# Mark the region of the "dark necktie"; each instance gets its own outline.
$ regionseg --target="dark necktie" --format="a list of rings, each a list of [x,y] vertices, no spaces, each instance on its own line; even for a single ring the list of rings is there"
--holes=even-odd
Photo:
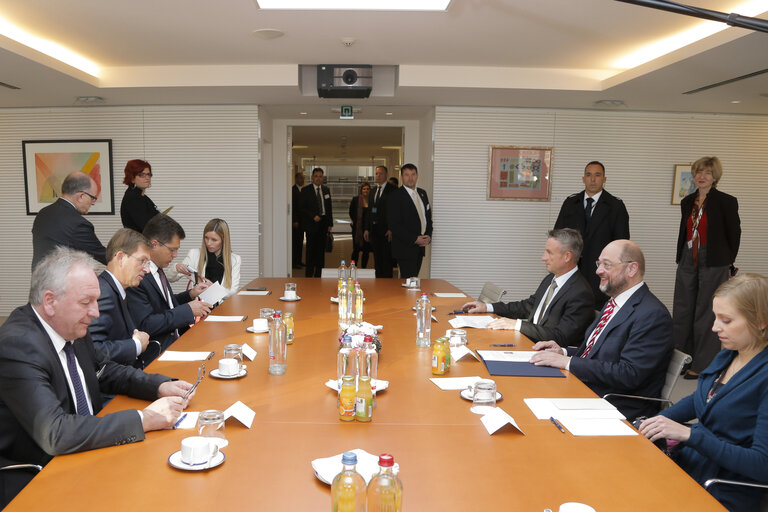
[[[587,206],[585,210],[585,214],[587,223],[591,220],[592,211],[593,207],[594,199],[590,197],[586,198]]]
[[[158,273],[161,283],[163,290],[162,290],[164,298],[169,304],[169,307],[172,307],[172,302],[170,296],[170,287],[167,279],[162,268],[158,268]]]
[[[321,191],[320,187],[316,187],[315,189],[319,215],[322,216],[324,215],[323,200],[321,195]]]
[[[612,298],[608,304],[603,313],[598,324],[589,339],[585,350],[581,356],[582,358],[586,358],[589,354],[603,329],[608,322],[614,310],[616,303]]]
[[[542,306],[539,315],[538,319],[535,319],[537,324],[542,319],[550,302],[555,291],[558,286],[556,280],[553,278],[550,286],[546,295]]]
[[[67,361],[67,369],[75,391],[76,409],[78,415],[89,415],[91,414],[89,409],[81,379],[77,369],[77,364],[72,342],[68,341],[65,343],[64,350]]]
[[[375,205],[378,205],[379,199],[380,201],[382,187],[380,185],[377,189],[377,190],[374,202]]]

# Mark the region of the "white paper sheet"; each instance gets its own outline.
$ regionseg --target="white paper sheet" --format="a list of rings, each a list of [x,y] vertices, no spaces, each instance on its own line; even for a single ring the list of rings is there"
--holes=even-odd
[[[230,417],[234,417],[244,425],[250,429],[256,413],[241,401],[237,401],[224,411],[225,420]]]
[[[214,305],[224,300],[228,296],[229,291],[218,283],[219,282],[214,282],[199,295],[199,299],[209,304]]]
[[[372,382],[373,387],[374,385],[376,393],[383,391],[387,389],[389,385],[389,381],[385,380],[375,379]],[[339,390],[338,385],[338,381],[335,379],[330,379],[324,384],[329,388],[338,392]]]
[[[467,389],[467,387],[476,383],[482,377],[476,376],[470,377],[454,377],[430,378],[430,380],[442,390],[460,390]]]
[[[594,410],[616,410],[616,407],[606,400],[601,398],[562,398],[558,399],[552,399],[553,405],[559,409],[564,410],[570,410],[574,409],[587,410],[587,409]]]
[[[459,315],[448,321],[453,328],[462,328],[466,327],[479,328],[486,328],[495,318],[487,315]]]
[[[615,407],[611,409],[559,409],[554,405],[553,401],[558,399],[542,398],[525,398],[524,401],[536,417],[541,420],[548,420],[553,417],[561,421],[565,419],[626,419]]]
[[[242,346],[242,350],[244,355],[249,358],[249,360],[253,361],[257,353],[251,346],[246,343],[245,342]]]
[[[508,424],[510,424],[520,432],[524,434],[524,433],[511,416],[502,409],[498,407],[494,407],[491,411],[481,417],[481,421],[490,435],[493,434]]]
[[[270,294],[270,291],[266,290],[262,291],[244,290],[239,292],[238,291],[238,295],[249,296],[265,296]]]
[[[510,351],[488,350],[477,350],[478,354],[486,361],[497,361],[520,362],[530,362],[530,358],[538,352],[534,351]]]
[[[246,316],[240,315],[232,315],[228,316],[220,315],[210,315],[205,318],[204,322],[205,321],[218,322],[240,322],[244,320]]]
[[[467,296],[463,293],[449,292],[436,292],[432,294],[437,297],[444,298],[462,298]]]
[[[212,352],[207,351],[204,352],[200,351],[177,351],[167,350],[157,359],[160,361],[202,361],[207,359]]]
[[[568,419],[559,419],[563,426],[575,436],[631,436],[638,435],[638,432],[625,423],[618,419],[577,419],[572,418]]]
[[[331,457],[315,459],[311,463],[317,477],[326,484],[331,484],[336,475],[342,471],[343,467],[341,461],[343,453]],[[363,477],[367,484],[374,475],[379,472],[378,461],[378,456],[369,453],[359,448],[347,451],[353,451],[357,456],[358,461],[356,467],[357,472]]]
[[[198,420],[199,412],[188,412],[184,411],[181,416],[186,415],[184,418],[175,428],[180,429],[191,429],[195,428]]]
[[[463,345],[459,345],[461,346],[450,347],[450,351],[452,360],[453,361],[457,362],[466,356],[466,355],[471,354],[474,359],[479,360],[479,358],[467,347]]]

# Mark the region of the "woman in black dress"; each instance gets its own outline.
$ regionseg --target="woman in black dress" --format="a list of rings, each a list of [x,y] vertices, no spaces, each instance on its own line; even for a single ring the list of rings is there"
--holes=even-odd
[[[146,224],[151,218],[159,213],[154,203],[145,193],[151,185],[152,172],[150,163],[140,159],[135,159],[127,162],[125,169],[125,176],[123,181],[128,187],[122,200],[120,211],[123,227],[142,232]]]

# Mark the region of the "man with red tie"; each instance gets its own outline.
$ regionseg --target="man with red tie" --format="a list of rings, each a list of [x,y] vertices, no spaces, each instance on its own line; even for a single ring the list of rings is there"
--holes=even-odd
[[[673,349],[671,316],[665,307],[643,281],[645,266],[644,255],[638,246],[629,240],[616,240],[605,247],[596,263],[597,273],[600,279],[600,290],[610,298],[598,317],[586,331],[584,340],[579,348],[561,348],[555,341],[540,341],[532,348],[540,352],[531,358],[531,363],[569,370],[599,396],[609,393],[617,393],[659,398],[664,383],[666,372]],[[611,402],[629,419],[654,415],[660,407],[654,402],[623,398],[610,398]]]
[[[151,243],[149,268],[150,272],[141,281],[139,285],[127,289],[128,308],[139,329],[148,333],[151,338],[160,341],[162,351],[169,346],[195,321],[195,317],[205,317],[210,311],[211,305],[196,299],[210,284],[202,281],[190,290],[174,294],[163,271],[178,254],[181,242],[185,235],[183,228],[172,218],[163,214],[158,214],[146,224],[143,234]]]

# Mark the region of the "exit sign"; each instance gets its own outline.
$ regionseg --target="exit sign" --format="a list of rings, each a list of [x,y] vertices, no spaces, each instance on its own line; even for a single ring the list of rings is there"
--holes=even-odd
[[[343,105],[342,107],[341,105],[340,119],[354,119],[353,106],[349,105]]]

